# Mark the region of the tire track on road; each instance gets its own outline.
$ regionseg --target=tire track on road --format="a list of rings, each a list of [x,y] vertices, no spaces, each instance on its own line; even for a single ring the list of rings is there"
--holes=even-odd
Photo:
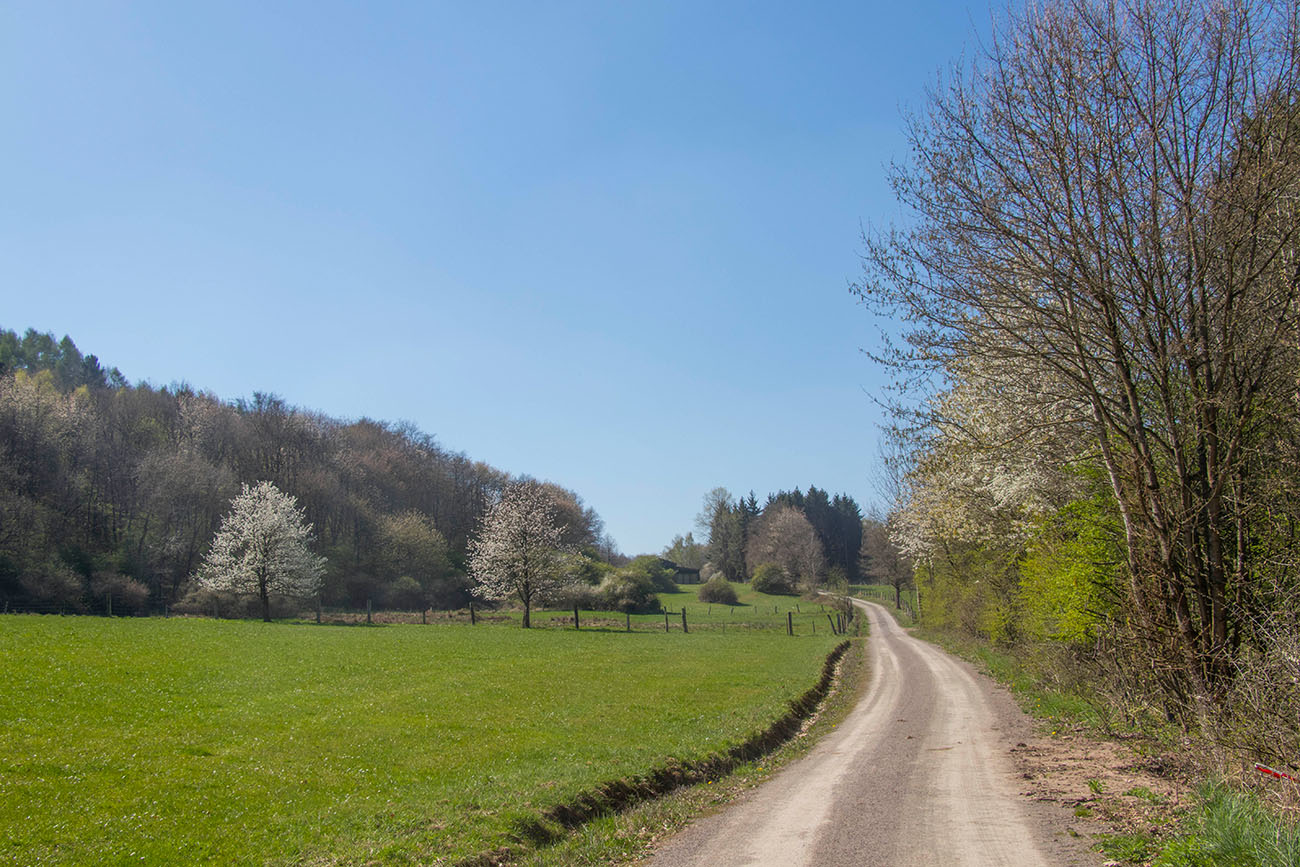
[[[1007,709],[994,706],[991,683],[938,648],[908,636],[880,605],[857,602],[870,619],[871,680],[865,695],[840,726],[809,753],[723,811],[696,821],[663,845],[648,863],[654,867],[739,867],[768,864],[789,867],[989,865],[993,867],[1039,867],[1101,864],[1100,856],[1034,819],[1019,792],[1002,718]]]

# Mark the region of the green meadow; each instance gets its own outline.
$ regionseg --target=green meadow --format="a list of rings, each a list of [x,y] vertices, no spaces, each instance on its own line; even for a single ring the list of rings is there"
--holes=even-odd
[[[782,713],[787,702],[816,682],[821,661],[836,641],[825,626],[812,633],[812,610],[793,639],[783,634],[786,608],[817,609],[817,604],[751,596],[748,607],[705,606],[688,590],[663,598],[669,610],[699,608],[698,630],[654,631],[662,617],[642,616],[639,631],[449,625],[334,626],[193,619],[123,619],[0,616],[0,864],[320,863],[447,863],[506,843],[522,821],[603,781],[647,771],[671,758],[697,758],[740,741]]]
[[[791,627],[797,636],[821,635],[829,630],[831,622],[826,615],[835,609],[822,603],[792,596],[766,594],[754,591],[749,584],[732,584],[738,596],[738,605],[701,602],[698,597],[702,585],[680,585],[677,592],[656,594],[665,611],[651,614],[625,614],[607,611],[579,610],[579,628],[621,631],[682,632],[681,612],[686,611],[687,631],[769,631],[784,634]],[[573,611],[534,610],[532,617],[534,627],[573,629]],[[478,612],[478,617],[488,623],[519,625],[522,614],[516,610]],[[435,622],[469,623],[469,612],[461,611],[435,614]],[[400,619],[409,622],[419,622],[420,615],[405,614]],[[362,616],[354,613],[352,621],[361,621]]]

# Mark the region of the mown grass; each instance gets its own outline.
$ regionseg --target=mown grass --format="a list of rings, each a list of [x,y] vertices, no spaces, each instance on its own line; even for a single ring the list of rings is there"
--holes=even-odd
[[[671,758],[695,759],[738,742],[780,714],[788,701],[810,686],[835,639],[825,630],[791,639],[769,630],[703,630],[673,634],[445,626],[394,626],[366,629],[226,621],[5,616],[0,621],[0,815],[3,863],[418,863],[457,858],[501,845],[528,817],[602,781],[647,771]]]

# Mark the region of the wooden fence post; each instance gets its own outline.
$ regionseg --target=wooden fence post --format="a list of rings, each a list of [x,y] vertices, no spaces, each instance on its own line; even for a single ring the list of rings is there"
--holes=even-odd
[[[427,619],[428,609],[423,607],[421,612],[422,618],[422,625],[427,625]]]
[[[793,636],[792,612],[787,612],[787,635]]]
[[[471,625],[476,625],[476,619],[474,606],[471,601],[469,604],[469,610]]]
[[[833,634],[839,634],[836,630],[836,624],[834,619],[830,613],[827,613],[828,621],[829,619],[831,629]]]
[[[665,633],[669,632],[669,615],[666,609],[664,610],[665,628]]]
[[[574,624],[575,630],[579,630],[580,628],[579,611],[578,606],[575,602],[573,612]]]
[[[681,614],[682,624],[682,628],[684,633],[688,633],[687,620],[687,613],[684,605]]]
[[[368,597],[367,602],[367,624],[372,624],[372,601]]]
[[[630,633],[631,630],[630,625],[630,610],[625,611],[626,625],[626,631]]]

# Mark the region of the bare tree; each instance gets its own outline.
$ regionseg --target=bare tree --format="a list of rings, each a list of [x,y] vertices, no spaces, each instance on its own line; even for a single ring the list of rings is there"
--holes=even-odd
[[[913,570],[910,563],[899,549],[891,537],[890,529],[886,521],[878,516],[864,518],[861,551],[864,576],[867,580],[895,588],[895,609],[902,609],[902,591],[913,586]]]
[[[874,307],[911,323],[904,341],[878,354],[906,380],[932,375],[940,391],[960,379],[1020,403],[1025,427],[1083,426],[1118,502],[1126,535],[1130,602],[1174,693],[1187,698],[1200,717],[1225,687],[1250,570],[1254,480],[1265,473],[1266,435],[1296,387],[1298,298],[1296,238],[1300,161],[1293,159],[1297,131],[1297,9],[1291,3],[1060,0],[1008,16],[973,69],[953,75],[909,126],[913,162],[893,171],[893,188],[917,218],[911,228],[866,237],[866,277],[857,290]],[[921,426],[937,421],[937,401],[920,406]]]
[[[825,567],[825,558],[821,544],[812,525],[800,510],[786,504],[773,504],[768,507],[759,518],[748,542],[746,556],[751,573],[764,563],[774,563],[782,568],[789,580],[810,588],[817,586],[822,579]]]

